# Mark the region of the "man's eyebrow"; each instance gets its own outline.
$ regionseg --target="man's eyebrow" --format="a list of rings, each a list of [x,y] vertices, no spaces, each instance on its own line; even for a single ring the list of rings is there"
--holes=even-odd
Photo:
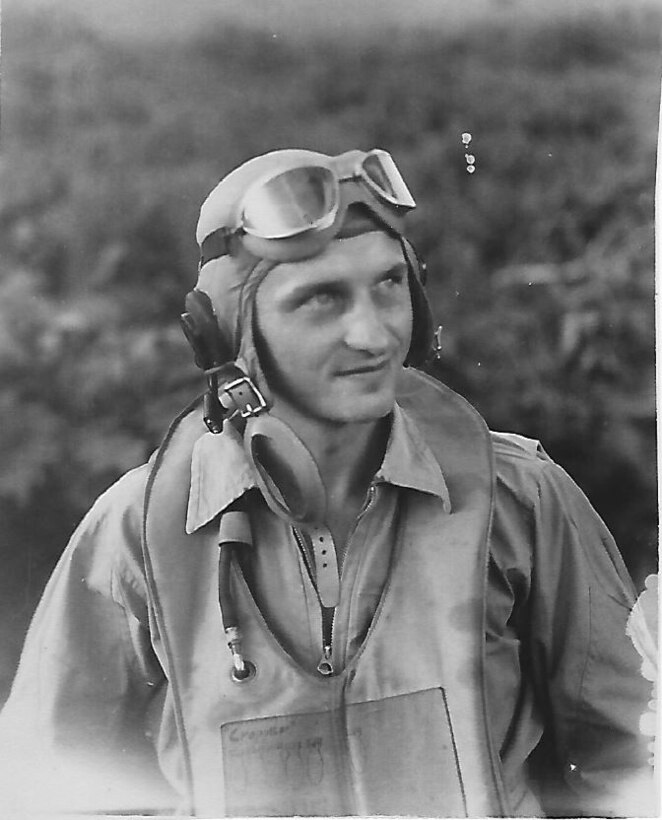
[[[347,284],[344,280],[331,277],[312,281],[303,281],[295,285],[286,297],[288,302],[299,302],[322,291],[328,290],[340,292],[346,288]],[[408,266],[404,260],[395,263],[385,270],[380,270],[376,272],[373,278],[373,282],[379,282],[392,276],[401,274],[405,276],[408,271]]]
[[[343,290],[346,286],[344,282],[329,278],[331,279],[323,279],[310,282],[305,281],[294,286],[291,291],[287,294],[286,299],[289,302],[299,302],[322,291],[330,290],[337,291]]]
[[[407,263],[403,260],[398,262],[393,265],[387,270],[379,273],[375,278],[378,280],[392,276],[395,274],[406,274],[408,271],[408,267]]]

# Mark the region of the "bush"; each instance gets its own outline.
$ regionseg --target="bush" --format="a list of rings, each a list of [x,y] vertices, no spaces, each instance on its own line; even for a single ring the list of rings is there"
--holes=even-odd
[[[437,31],[400,31],[333,42],[324,38],[279,41],[253,30],[212,31],[191,42],[119,47],[75,25],[16,15],[3,57],[3,201],[0,207],[0,236],[5,250],[0,275],[1,456],[5,467],[0,496],[7,522],[3,555],[11,577],[30,581],[2,589],[12,631],[0,644],[11,668],[32,606],[69,533],[98,492],[151,451],[171,417],[201,385],[176,322],[185,292],[194,284],[197,259],[194,232],[199,204],[219,177],[249,156],[278,147],[296,146],[337,153],[353,147],[385,147],[395,156],[420,206],[411,219],[411,237],[428,262],[431,298],[444,328],[444,352],[435,372],[478,405],[491,426],[541,438],[548,451],[571,471],[613,529],[638,584],[656,566],[656,516],[652,198],[659,63],[653,18],[606,16],[541,28],[475,28],[452,38]],[[461,133],[471,132],[477,172],[467,175]],[[47,538],[35,522],[48,513]]]

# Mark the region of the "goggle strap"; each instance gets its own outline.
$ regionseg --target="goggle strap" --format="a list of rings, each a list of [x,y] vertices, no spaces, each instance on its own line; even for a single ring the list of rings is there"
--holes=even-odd
[[[225,227],[221,227],[207,236],[201,244],[201,252],[199,266],[200,270],[206,264],[214,259],[219,258],[230,253],[230,237],[235,232]]]

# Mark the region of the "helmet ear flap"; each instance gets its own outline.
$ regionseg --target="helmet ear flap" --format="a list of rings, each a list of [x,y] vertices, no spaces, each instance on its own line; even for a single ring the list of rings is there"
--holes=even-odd
[[[407,366],[421,366],[429,359],[434,349],[433,344],[434,324],[431,307],[424,286],[426,279],[426,272],[424,264],[417,254],[412,244],[402,236],[401,243],[405,259],[408,267],[410,294],[413,318],[412,336],[409,350],[405,362]]]
[[[222,364],[231,358],[231,353],[227,349],[219,329],[212,303],[208,295],[202,291],[196,289],[186,294],[185,305],[186,311],[180,315],[180,320],[183,331],[194,352],[196,365],[203,370],[207,370]]]

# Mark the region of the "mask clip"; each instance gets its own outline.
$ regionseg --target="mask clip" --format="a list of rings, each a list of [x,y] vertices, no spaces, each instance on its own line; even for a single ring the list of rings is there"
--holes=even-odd
[[[435,360],[440,360],[442,357],[442,336],[443,326],[439,325],[435,331],[434,336],[433,351]]]
[[[219,400],[215,389],[210,385],[209,389],[205,393],[203,399],[203,420],[209,431],[214,434],[221,434],[224,420],[226,414],[225,410]]]

